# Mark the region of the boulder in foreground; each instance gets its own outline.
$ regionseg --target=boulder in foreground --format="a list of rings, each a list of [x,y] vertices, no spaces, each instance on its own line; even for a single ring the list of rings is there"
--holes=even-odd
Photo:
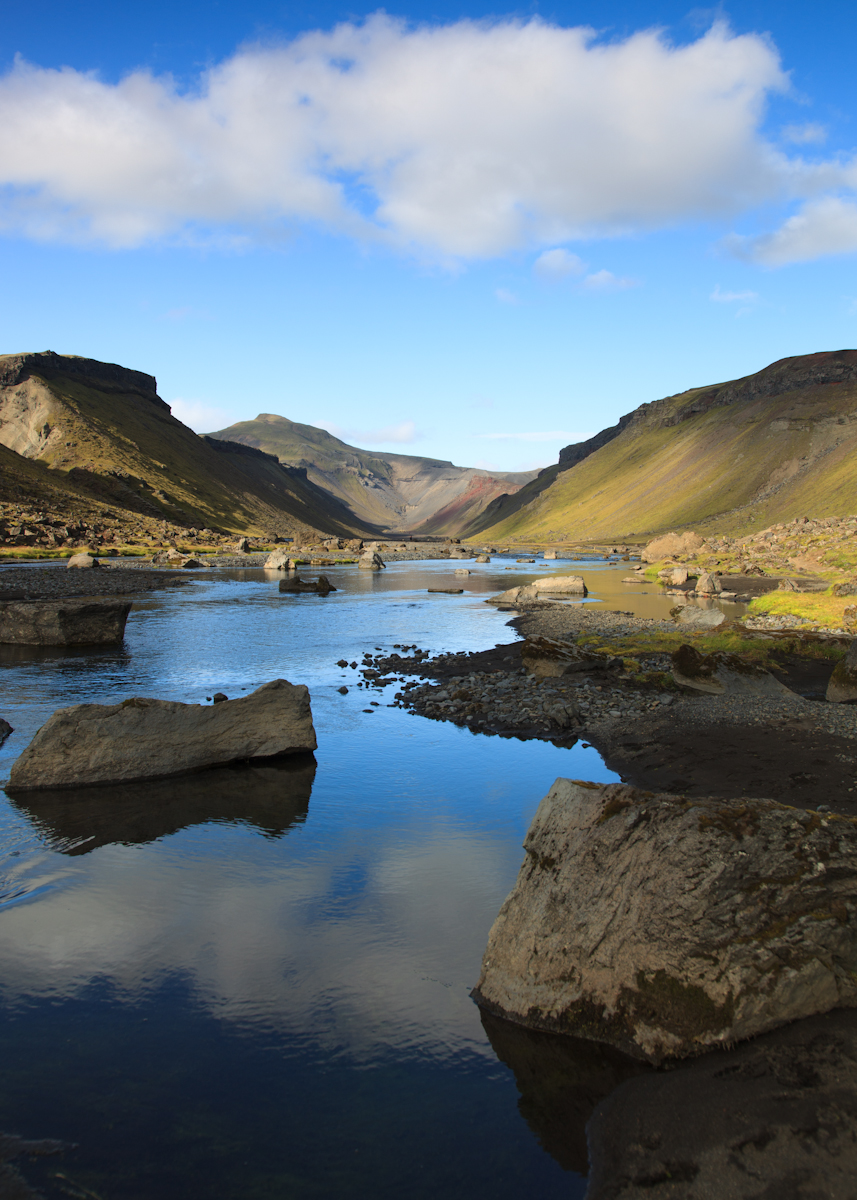
[[[567,1033],[604,1042],[656,1063],[726,1045],[806,1016],[857,1005],[857,820],[792,808],[770,800],[724,801],[645,792],[623,785],[602,785],[558,779],[541,803],[525,840],[526,858],[515,885],[493,925],[474,997],[492,1012],[527,1026]]]
[[[85,600],[65,599],[60,601],[0,602],[0,643],[49,646],[109,645],[121,642],[132,603],[124,600]]]
[[[100,564],[98,559],[88,553],[78,553],[70,557],[67,562],[67,568],[77,569],[98,568]]]
[[[9,788],[14,791],[108,783],[161,777],[195,771],[240,760],[264,759],[317,749],[308,688],[279,679],[266,684],[248,696],[210,706],[136,697],[115,705],[84,704],[56,711],[12,766]]]

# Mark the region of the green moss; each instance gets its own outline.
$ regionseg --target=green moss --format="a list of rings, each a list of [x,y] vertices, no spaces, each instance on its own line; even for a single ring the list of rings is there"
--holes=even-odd
[[[663,970],[645,972],[641,970],[636,977],[637,990],[623,989],[621,1001],[633,1014],[635,1021],[644,1020],[647,1024],[665,1026],[678,1033],[687,1041],[699,1040],[702,1036],[730,1027],[734,1018],[734,1004],[731,992],[723,1004],[717,1005],[703,988],[679,981]]]

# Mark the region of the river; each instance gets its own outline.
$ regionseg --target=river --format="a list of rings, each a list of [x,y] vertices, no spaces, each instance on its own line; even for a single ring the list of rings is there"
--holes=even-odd
[[[73,804],[15,803],[0,793],[0,992],[1,1130],[77,1143],[76,1150],[20,1168],[47,1195],[94,1195],[104,1200],[258,1200],[348,1197],[583,1197],[583,1166],[546,1151],[520,1111],[514,1075],[494,1052],[470,996],[490,926],[519,869],[523,836],[541,798],[558,775],[604,781],[614,778],[593,749],[486,736],[387,706],[393,695],[358,688],[359,672],[336,664],[399,643],[439,651],[484,649],[515,636],[484,597],[552,570],[584,573],[594,602],[661,617],[672,603],[649,588],[631,590],[618,582],[627,569],[591,561],[525,568],[497,558],[454,580],[464,595],[428,595],[428,586],[453,586],[452,563],[402,561],[377,574],[346,566],[324,569],[338,590],[328,597],[279,595],[276,575],[259,570],[211,572],[184,587],[136,600],[121,649],[69,652],[0,648],[0,713],[16,730],[0,752],[0,784],[36,729],[58,706],[146,695],[199,703],[219,690],[234,698],[277,676],[309,685],[319,745],[314,765],[228,769],[166,784],[104,789]]]

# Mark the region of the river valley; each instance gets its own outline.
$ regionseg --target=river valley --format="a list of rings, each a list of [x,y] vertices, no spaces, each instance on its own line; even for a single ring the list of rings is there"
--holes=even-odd
[[[146,695],[202,703],[218,689],[234,697],[278,676],[309,685],[319,743],[314,763],[216,771],[181,781],[91,791],[76,805],[1,801],[0,944],[4,1086],[0,1099],[0,1128],[30,1138],[60,1138],[78,1149],[20,1165],[26,1179],[46,1192],[126,1200],[154,1197],[517,1196],[535,1189],[545,1196],[583,1196],[586,1164],[580,1123],[547,1152],[522,1114],[513,1072],[497,1057],[470,996],[490,926],[521,865],[523,836],[541,798],[558,775],[605,781],[615,779],[592,747],[490,737],[390,707],[393,695],[359,687],[360,671],[335,665],[400,644],[441,651],[486,649],[514,635],[484,597],[531,578],[506,558],[453,578],[450,562],[395,563],[375,575],[347,566],[326,569],[338,591],[327,597],[280,595],[277,573],[255,570],[200,573],[187,587],[136,597],[121,649],[65,652],[4,647],[1,713],[15,730],[0,752],[0,778],[50,713],[60,706]],[[665,616],[671,602],[651,589],[632,597],[620,589],[620,568],[595,561],[573,566],[587,577],[593,602]],[[604,1074],[603,1054],[588,1049],[587,1071]],[[428,595],[454,579],[463,595]]]

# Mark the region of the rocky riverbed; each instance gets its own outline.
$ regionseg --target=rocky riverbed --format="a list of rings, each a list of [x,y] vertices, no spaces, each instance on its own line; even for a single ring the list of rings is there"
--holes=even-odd
[[[501,644],[486,652],[433,655],[412,645],[365,656],[358,668],[362,687],[377,694],[396,688],[389,703],[433,720],[450,721],[478,733],[547,740],[563,746],[585,739],[602,753],[608,766],[636,786],[729,798],[756,795],[812,807],[823,805],[843,814],[857,815],[857,705],[824,703],[823,696],[835,659],[784,652],[778,659],[777,676],[788,687],[767,695],[706,695],[679,688],[671,677],[671,654],[646,649],[646,637],[675,632],[676,625],[583,605],[540,604],[509,622],[523,634],[574,642],[575,637],[596,635],[602,646],[599,668],[546,679],[533,676],[522,663],[522,641]],[[627,660],[610,652],[610,644],[630,637],[636,639],[638,672],[628,671]]]

